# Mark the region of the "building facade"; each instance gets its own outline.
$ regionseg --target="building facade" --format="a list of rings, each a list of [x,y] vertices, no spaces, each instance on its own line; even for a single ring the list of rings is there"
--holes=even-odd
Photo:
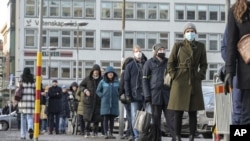
[[[104,68],[110,65],[115,67],[116,71],[120,74],[120,70],[122,54],[122,9],[123,5],[122,0],[43,0],[43,19],[42,42],[42,71],[43,83],[47,84],[53,79],[58,79],[59,85],[64,84],[68,85],[76,79],[78,74],[79,82],[88,74],[94,64],[98,64]],[[168,56],[175,41],[183,40],[183,25],[187,22],[193,22],[196,26],[198,33],[196,39],[204,43],[207,49],[208,67],[205,83],[212,84],[214,74],[223,62],[220,53],[221,41],[225,26],[226,16],[225,0],[191,0],[187,1],[179,0],[126,0],[124,47],[124,57],[132,56],[132,48],[134,44],[139,44],[148,58],[152,57],[152,45],[161,42],[167,47],[167,56]],[[24,0],[20,1],[16,1],[15,50],[15,76],[20,76],[21,70],[25,67],[30,67],[33,73],[36,74],[36,55],[38,48],[39,9],[39,0]],[[89,23],[85,26],[77,26],[83,22]],[[67,22],[76,23],[73,25],[66,25]],[[76,75],[76,68],[80,72]],[[79,50],[79,56],[76,55]]]

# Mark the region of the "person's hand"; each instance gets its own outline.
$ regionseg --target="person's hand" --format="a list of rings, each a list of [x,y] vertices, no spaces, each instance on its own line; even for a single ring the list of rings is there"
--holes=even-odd
[[[228,92],[229,94],[230,92],[230,90],[233,86],[233,77],[231,73],[227,73],[225,77],[224,86],[224,91],[226,96]]]
[[[151,103],[151,96],[147,96],[149,97],[145,97],[145,103]]]
[[[85,92],[86,96],[90,96],[90,93],[87,89]]]

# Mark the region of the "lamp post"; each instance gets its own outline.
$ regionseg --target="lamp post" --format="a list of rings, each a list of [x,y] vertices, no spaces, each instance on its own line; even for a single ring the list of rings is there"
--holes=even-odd
[[[57,50],[56,49],[56,47],[46,47],[45,50],[49,50],[49,58],[48,62],[49,60],[48,71],[48,76],[49,86],[51,82],[50,78],[51,80],[51,51]]]
[[[78,84],[78,80],[79,74],[78,76],[79,71],[78,73],[79,69],[79,27],[81,26],[85,26],[89,24],[85,22],[78,22],[80,23],[74,22],[66,22],[68,23],[64,23],[64,25],[73,26],[77,26],[77,41],[76,45],[77,43],[76,54],[76,81]]]

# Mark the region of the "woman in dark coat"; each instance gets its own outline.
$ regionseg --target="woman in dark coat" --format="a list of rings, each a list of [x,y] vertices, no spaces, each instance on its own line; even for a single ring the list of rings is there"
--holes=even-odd
[[[114,118],[118,116],[119,114],[119,85],[118,76],[115,72],[114,68],[112,67],[107,67],[103,78],[99,84],[97,88],[97,93],[98,95],[101,99],[101,115],[103,116],[104,120],[103,122],[105,135],[105,139],[115,139],[114,135],[113,137]],[[109,126],[109,130],[108,128]]]
[[[101,70],[99,65],[95,64],[93,67],[93,68],[89,75],[81,82],[79,87],[82,92],[84,92],[83,103],[83,116],[85,123],[86,127],[85,125],[86,134],[85,137],[91,136],[90,135],[90,125],[92,121],[94,123],[93,136],[96,136],[98,132],[98,127],[99,121],[100,123],[102,119],[100,113],[101,101],[99,97],[97,96],[96,89],[98,85],[102,78],[101,75]]]
[[[242,109],[241,113],[240,124],[246,125],[250,125],[250,89],[249,85],[250,81],[250,65],[245,63],[244,62],[242,58],[237,49],[237,44],[240,39],[245,35],[250,33],[250,2],[246,0],[236,0],[235,4],[232,7],[229,11],[228,22],[228,39],[227,41],[228,43],[226,63],[226,74],[227,72],[225,79],[225,89],[226,93],[229,92],[229,86],[230,84],[232,88],[233,76],[235,76],[236,74],[238,81],[236,87],[241,90],[242,94]]]
[[[171,110],[175,110],[175,128],[177,140],[181,140],[180,134],[181,130],[183,112],[187,110],[189,114],[190,132],[190,141],[194,140],[197,124],[197,110],[204,110],[204,104],[202,92],[202,82],[205,78],[207,66],[206,48],[204,44],[195,40],[196,28],[193,23],[186,23],[184,27],[184,40],[175,44],[170,55],[168,60],[167,69],[170,74],[172,79],[173,79],[171,88],[170,93],[170,97],[168,107]]]

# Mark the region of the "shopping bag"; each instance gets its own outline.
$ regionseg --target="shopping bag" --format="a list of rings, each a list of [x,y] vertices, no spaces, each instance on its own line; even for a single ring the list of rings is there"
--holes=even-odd
[[[137,110],[135,122],[134,128],[140,132],[144,131],[148,129],[148,127],[150,127],[152,115],[144,110]]]

